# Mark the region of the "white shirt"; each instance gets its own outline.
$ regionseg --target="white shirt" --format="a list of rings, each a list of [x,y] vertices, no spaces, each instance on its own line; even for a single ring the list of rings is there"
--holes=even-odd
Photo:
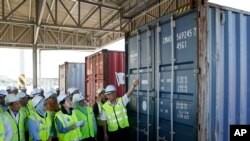
[[[17,112],[16,116],[13,111],[12,113],[12,110],[9,110],[11,114],[17,125],[18,125],[19,119],[19,112]]]
[[[130,100],[130,99],[127,95],[126,93],[123,97],[122,95],[122,99],[124,106],[126,106]],[[106,112],[103,110],[100,117],[101,120],[107,120]],[[117,101],[115,105],[113,104],[108,100],[107,102],[112,106],[115,106],[117,103]],[[116,100],[117,100],[117,99],[116,98]]]
[[[13,132],[11,126],[10,127],[11,123],[10,120],[3,115],[0,114],[0,119],[3,123],[4,128],[5,132],[5,140],[3,141],[11,141],[12,135],[13,137]]]

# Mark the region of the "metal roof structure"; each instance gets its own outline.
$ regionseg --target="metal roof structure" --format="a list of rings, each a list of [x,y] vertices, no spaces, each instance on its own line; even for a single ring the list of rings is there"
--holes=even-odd
[[[137,27],[155,19],[164,14],[165,12],[170,11],[190,2],[190,0],[183,0],[180,2],[176,0],[0,0],[0,46],[4,47],[8,46],[14,48],[34,48],[35,45],[37,49],[43,48],[48,49],[70,49],[93,50],[116,40],[124,37],[126,32],[136,29]]]
[[[0,7],[0,45],[5,46],[31,48],[35,45],[39,48],[75,49],[94,49],[99,47],[119,38],[124,37],[124,33],[128,30],[128,23],[133,15],[128,13],[132,8],[137,6],[142,0],[1,0]],[[148,2],[150,5],[158,1],[152,0]],[[124,13],[127,13],[128,17],[124,17]]]

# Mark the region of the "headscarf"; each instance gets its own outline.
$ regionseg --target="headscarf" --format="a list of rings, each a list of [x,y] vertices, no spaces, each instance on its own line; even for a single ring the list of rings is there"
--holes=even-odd
[[[46,117],[46,112],[44,108],[44,105],[45,99],[42,99],[37,105],[35,108],[39,115],[43,116],[41,117]]]
[[[58,103],[56,98],[51,98],[47,99],[46,105],[46,109],[50,111],[55,111],[56,112],[60,110]]]
[[[87,115],[87,104],[84,100],[84,105],[80,105],[80,101],[78,101],[74,103],[73,104],[74,109],[78,109],[86,115]]]

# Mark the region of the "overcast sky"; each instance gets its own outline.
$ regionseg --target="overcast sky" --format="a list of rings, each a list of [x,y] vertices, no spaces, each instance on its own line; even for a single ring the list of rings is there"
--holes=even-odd
[[[87,56],[91,54],[90,52],[68,51],[43,51],[42,54],[41,67],[42,65],[42,74],[41,72],[42,77],[49,78],[53,78],[58,77],[58,66],[66,61],[71,62],[84,62],[85,55],[86,56]],[[19,59],[20,51],[16,49],[6,49],[0,48],[0,75],[5,75],[9,76],[9,77],[17,80],[18,76],[20,73],[20,68],[22,68],[18,65],[20,64]],[[250,11],[250,0],[210,0],[210,2],[218,3],[219,4],[228,6],[233,7],[247,11]],[[32,51],[30,50],[25,50],[24,56],[25,54],[24,62],[25,60],[24,70],[26,77],[32,77]],[[108,48],[112,50],[124,50],[124,39],[119,41],[105,47],[106,48]]]

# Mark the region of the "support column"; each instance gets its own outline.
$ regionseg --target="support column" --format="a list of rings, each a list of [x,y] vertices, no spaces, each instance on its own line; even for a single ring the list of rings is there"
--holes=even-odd
[[[33,53],[33,88],[37,88],[37,44],[34,44],[33,47],[33,51],[32,49]]]

